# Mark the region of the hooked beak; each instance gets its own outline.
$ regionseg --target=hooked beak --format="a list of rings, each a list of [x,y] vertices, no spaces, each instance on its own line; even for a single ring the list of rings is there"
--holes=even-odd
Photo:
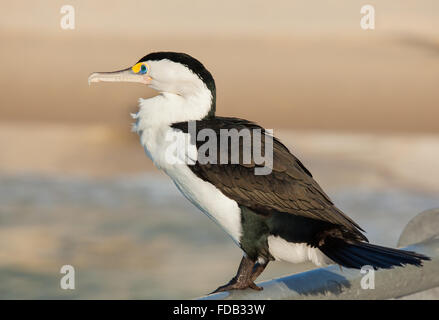
[[[132,71],[132,68],[128,68],[123,70],[111,72],[97,72],[93,73],[89,76],[88,80],[89,86],[93,82],[134,82],[146,84],[150,84],[152,79],[149,75],[145,74],[137,74]]]

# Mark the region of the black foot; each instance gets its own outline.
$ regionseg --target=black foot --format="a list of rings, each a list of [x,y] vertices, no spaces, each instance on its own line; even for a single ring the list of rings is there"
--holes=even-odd
[[[221,292],[233,290],[243,290],[249,288],[254,290],[259,291],[263,290],[263,288],[256,285],[252,280],[248,279],[245,281],[236,281],[234,277],[228,284],[219,287],[214,291],[210,294]]]
[[[234,290],[241,290],[249,288],[259,291],[263,290],[263,288],[257,286],[254,282],[256,279],[265,268],[268,262],[263,264],[256,263],[256,262],[250,259],[245,255],[242,259],[236,275],[228,284],[219,287],[214,291],[211,294],[219,292]]]

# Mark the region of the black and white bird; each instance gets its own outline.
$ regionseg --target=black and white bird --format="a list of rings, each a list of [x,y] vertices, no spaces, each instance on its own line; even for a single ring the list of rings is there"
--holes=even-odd
[[[186,198],[223,228],[243,251],[243,256],[236,275],[230,282],[214,291],[251,288],[261,290],[254,282],[270,261],[281,260],[296,263],[311,261],[319,266],[332,263],[349,268],[360,268],[366,264],[378,268],[389,268],[409,264],[419,266],[429,257],[416,253],[369,244],[359,225],[338,209],[315,180],[307,168],[276,138],[272,136],[272,169],[270,174],[256,175],[254,169],[260,165],[254,161],[245,164],[240,156],[238,163],[207,163],[198,161],[200,143],[189,129],[189,122],[195,122],[196,134],[207,127],[217,134],[219,145],[221,129],[253,130],[260,129],[263,135],[251,135],[251,144],[258,142],[263,146],[269,133],[255,123],[242,119],[216,116],[216,91],[214,79],[208,70],[198,60],[184,53],[168,52],[154,52],[143,57],[132,67],[117,72],[98,72],[90,75],[89,82],[138,82],[157,90],[160,94],[148,99],[139,98],[139,111],[133,117],[137,120],[133,128],[140,136],[140,141],[146,152],[156,166],[167,174]],[[168,138],[169,134],[189,140],[183,156],[193,161],[177,162],[169,161],[168,149],[173,142]],[[241,152],[247,150],[240,144]]]

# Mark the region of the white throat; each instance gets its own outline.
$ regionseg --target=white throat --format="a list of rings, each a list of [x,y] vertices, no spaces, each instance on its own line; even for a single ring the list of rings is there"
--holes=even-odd
[[[185,96],[172,93],[163,92],[153,98],[145,99],[139,98],[139,110],[137,114],[133,116],[137,121],[135,127],[135,131],[139,132],[152,127],[170,126],[173,123],[194,120],[200,120],[208,114],[211,108],[212,96],[209,89],[205,88],[204,90],[199,90],[197,93]]]

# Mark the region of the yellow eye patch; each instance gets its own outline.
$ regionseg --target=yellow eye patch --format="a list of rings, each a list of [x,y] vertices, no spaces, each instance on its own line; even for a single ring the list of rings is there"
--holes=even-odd
[[[136,64],[132,67],[132,71],[137,74],[137,73],[144,74],[148,72],[149,68],[149,67],[145,62],[141,62]]]

